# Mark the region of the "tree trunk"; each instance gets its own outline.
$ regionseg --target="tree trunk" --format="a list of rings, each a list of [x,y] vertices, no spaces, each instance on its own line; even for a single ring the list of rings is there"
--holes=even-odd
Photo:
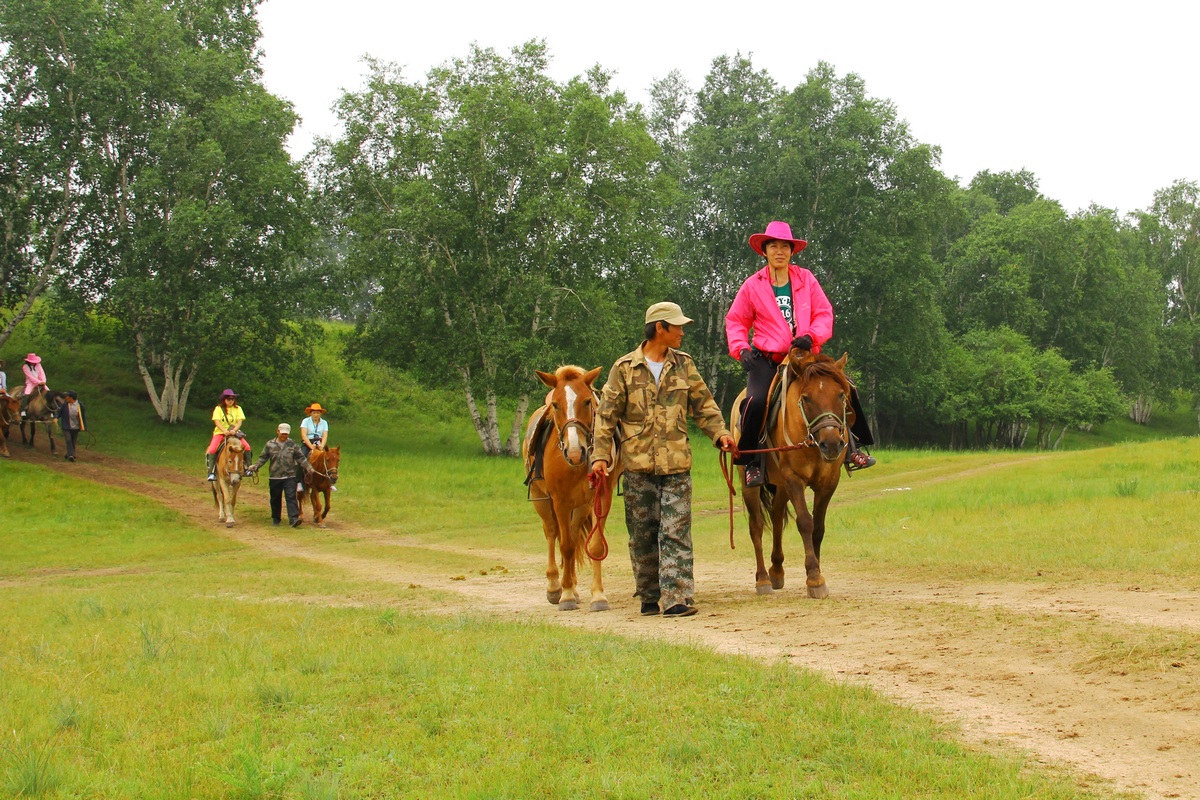
[[[176,362],[169,356],[160,357],[146,353],[141,335],[135,333],[135,351],[137,367],[156,412],[163,421],[172,424],[182,421],[190,389],[199,368],[194,362],[187,366],[187,378],[181,382],[185,366],[183,361]],[[150,366],[161,366],[163,377],[162,392],[158,391],[154,378],[150,371]]]
[[[525,419],[529,404],[529,393],[523,393],[519,398],[505,452],[507,455],[520,456],[522,448],[522,441]]]
[[[1141,394],[1139,394],[1135,399],[1129,413],[1130,418],[1137,423],[1145,426],[1150,420],[1152,413],[1153,402],[1151,397]]]
[[[471,386],[469,369],[462,367],[457,367],[463,384],[463,389],[472,423],[484,449],[486,455],[499,455],[498,451],[489,449],[489,438],[484,420],[481,415]]]

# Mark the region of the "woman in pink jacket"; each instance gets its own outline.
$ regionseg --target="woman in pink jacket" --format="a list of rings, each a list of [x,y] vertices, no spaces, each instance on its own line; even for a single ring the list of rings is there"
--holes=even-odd
[[[742,419],[740,447],[748,450],[763,449],[762,434],[768,392],[778,365],[792,347],[818,352],[833,333],[833,308],[812,272],[790,263],[791,257],[805,248],[807,241],[793,238],[788,222],[772,221],[763,233],[753,234],[749,240],[750,248],[767,259],[766,265],[747,279],[740,288],[726,316],[726,332],[730,355],[740,361],[747,374],[747,401]],[[873,439],[858,400],[857,391],[853,391],[851,401],[857,416],[846,458],[847,470],[871,467],[876,460],[858,449],[857,442],[872,444]],[[762,455],[739,456],[737,463],[746,465],[746,485],[756,487],[764,482]]]

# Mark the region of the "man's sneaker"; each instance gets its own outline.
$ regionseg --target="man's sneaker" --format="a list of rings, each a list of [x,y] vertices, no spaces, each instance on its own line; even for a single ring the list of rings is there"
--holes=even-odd
[[[331,491],[333,492],[337,492],[338,490],[337,486],[336,485],[332,485],[331,487]]]
[[[293,522],[290,523],[291,527],[293,528],[297,528],[301,526],[303,521],[302,519],[298,519]]]
[[[748,487],[755,487],[763,485],[764,481],[764,475],[761,467],[756,463],[745,466],[745,485]]]
[[[657,603],[647,602],[643,602],[641,605],[640,615],[645,616],[658,615],[660,612],[660,608]]]
[[[846,470],[850,472],[874,466],[877,462],[872,456],[860,450],[856,450],[848,454],[846,461]]]
[[[699,612],[695,606],[691,606],[681,603],[672,606],[663,612],[663,617],[685,617],[694,615]]]

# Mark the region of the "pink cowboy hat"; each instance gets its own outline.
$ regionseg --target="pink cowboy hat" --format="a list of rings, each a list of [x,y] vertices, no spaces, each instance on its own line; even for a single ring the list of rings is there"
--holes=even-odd
[[[786,241],[792,244],[793,255],[803,250],[807,245],[807,241],[793,238],[789,224],[783,221],[775,220],[768,224],[764,233],[757,233],[750,236],[749,243],[752,249],[760,255],[766,256],[763,247],[765,241],[774,240]]]
[[[37,364],[41,362],[41,358],[34,353],[30,353],[26,356],[25,360],[30,363]]]

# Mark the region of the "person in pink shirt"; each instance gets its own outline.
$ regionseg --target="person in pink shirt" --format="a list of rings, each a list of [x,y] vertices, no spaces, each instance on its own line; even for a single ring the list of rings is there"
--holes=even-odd
[[[26,357],[23,366],[25,381],[23,393],[20,399],[21,415],[25,416],[25,410],[30,398],[39,391],[48,390],[46,374],[41,364],[41,358],[34,353],[29,353]]]
[[[726,334],[730,355],[741,363],[747,374],[747,400],[742,419],[740,449],[755,450],[765,447],[762,438],[769,389],[778,366],[792,347],[818,352],[833,333],[833,308],[812,271],[791,263],[792,257],[806,247],[807,241],[793,238],[789,223],[776,220],[767,225],[765,232],[753,234],[749,239],[750,247],[768,262],[742,284],[726,316]],[[875,465],[875,459],[859,449],[859,443],[869,445],[874,441],[857,396],[853,389],[851,399],[856,418],[845,457],[848,471]],[[746,485],[756,487],[764,482],[763,458],[761,454],[740,455],[735,462],[746,466]]]

